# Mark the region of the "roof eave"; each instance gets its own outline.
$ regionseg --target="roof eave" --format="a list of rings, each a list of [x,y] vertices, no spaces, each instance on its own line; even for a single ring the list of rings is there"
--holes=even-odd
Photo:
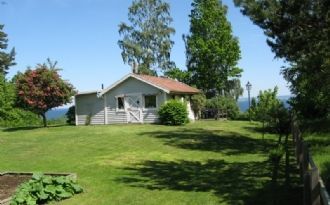
[[[191,94],[189,95],[199,94],[202,92],[200,91],[195,91],[197,92],[193,91],[189,92],[181,91],[170,91],[169,95],[170,94]]]
[[[95,92],[95,94],[100,91],[88,91],[86,92],[80,92],[75,95],[76,96],[85,95],[94,94]]]

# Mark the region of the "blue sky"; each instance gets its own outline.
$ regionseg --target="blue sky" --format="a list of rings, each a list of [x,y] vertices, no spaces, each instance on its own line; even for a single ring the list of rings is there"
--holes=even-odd
[[[10,70],[9,77],[11,77],[19,71],[23,71],[29,66],[33,66],[39,63],[45,62],[48,57],[58,61],[58,65],[62,68],[61,74],[64,79],[68,80],[80,91],[85,91],[99,89],[102,83],[108,86],[132,70],[128,65],[123,63],[117,42],[120,38],[118,31],[118,23],[127,21],[128,8],[131,4],[132,0],[6,0],[6,4],[0,4],[0,24],[5,24],[4,30],[9,36],[9,47],[15,47],[17,54],[16,59],[17,65]],[[238,37],[240,44],[242,57],[238,65],[244,69],[241,80],[244,86],[249,80],[252,84],[252,96],[256,96],[260,90],[271,88],[278,86],[280,95],[290,95],[287,84],[280,74],[280,70],[284,63],[280,60],[274,59],[274,55],[266,43],[266,38],[261,30],[248,19],[241,14],[238,8],[234,7],[232,0],[223,0],[224,4],[228,6],[228,19],[231,23],[234,35]],[[171,15],[174,20],[172,25],[176,30],[176,34],[171,38],[175,43],[171,53],[171,58],[179,68],[186,69],[185,62],[185,49],[181,34],[187,34],[189,30],[189,17],[191,0],[168,0],[171,6]],[[245,91],[243,97],[248,96]]]

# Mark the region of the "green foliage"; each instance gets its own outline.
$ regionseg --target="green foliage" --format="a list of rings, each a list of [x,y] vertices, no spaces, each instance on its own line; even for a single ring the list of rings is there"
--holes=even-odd
[[[184,37],[186,45],[187,64],[188,70],[192,75],[192,83],[202,90],[208,97],[212,97],[218,94],[224,94],[225,91],[228,91],[228,84],[229,78],[239,77],[242,71],[243,70],[237,67],[238,60],[240,59],[240,51],[238,39],[232,35],[232,31],[230,23],[226,20],[227,8],[218,0],[194,0],[192,4],[192,10],[190,16],[190,34]]]
[[[75,123],[75,106],[71,106],[68,110],[66,114],[67,121],[66,122],[71,125],[75,125],[76,121]]]
[[[0,73],[0,112],[5,112],[11,109],[14,105],[16,96],[15,93],[15,89],[14,85],[10,82],[7,81],[4,74],[2,73]],[[4,116],[0,114],[0,117],[6,117]]]
[[[249,116],[247,112],[240,112],[236,119],[234,120],[244,121],[248,121],[249,120]]]
[[[6,110],[0,109],[0,126],[7,127],[20,127],[35,126],[39,126],[42,124],[41,120],[39,116],[29,111],[24,110],[19,108],[12,108],[8,110]]]
[[[67,103],[71,103],[71,97],[75,94],[74,87],[68,82],[62,79],[58,73],[59,69],[56,66],[57,62],[53,63],[48,58],[48,64],[38,64],[35,70],[27,69],[24,73],[20,73],[15,76],[16,83],[17,97],[17,103],[20,107],[31,111],[43,117],[44,126],[47,126],[47,122],[45,113],[49,110]]]
[[[277,147],[270,150],[269,153],[268,157],[271,162],[274,163],[278,163],[281,159],[285,153],[285,149],[284,149],[283,145],[278,145]]]
[[[169,77],[173,79],[176,79],[181,82],[188,84],[190,84],[191,74],[189,71],[185,71],[181,70],[178,68],[173,68],[169,70],[168,69],[165,73],[164,71],[164,75]]]
[[[238,101],[238,98],[243,95],[244,90],[241,86],[241,83],[239,79],[237,78],[233,78],[235,79],[228,80],[227,83],[226,90],[226,94],[227,94],[233,98],[237,101]]]
[[[291,130],[291,117],[290,110],[286,108],[282,102],[280,102],[280,103],[278,106],[274,107],[270,114],[271,119],[270,122],[270,126],[274,128],[279,135],[286,134],[284,135],[289,135]]]
[[[255,101],[251,104],[250,113],[253,114],[253,119],[266,123],[266,122],[271,123],[272,119],[273,112],[279,107],[281,103],[279,99],[277,98],[278,88],[276,87],[275,86],[274,90],[268,89],[270,90],[260,91],[258,97],[257,95],[257,100],[252,100]]]
[[[282,134],[288,135],[290,132],[291,119],[290,112],[284,105],[277,97],[278,88],[275,86],[274,90],[268,89],[270,90],[260,91],[257,100],[253,97],[250,110],[248,111],[252,118],[256,120],[261,121],[263,125],[263,135],[265,128],[265,123],[267,123],[268,128],[274,129],[280,135],[279,142]]]
[[[299,1],[293,0],[280,1],[270,0],[235,0],[236,5],[241,7],[243,14],[249,16],[252,21],[264,30],[265,35],[268,37],[267,41],[272,50],[278,58],[282,58],[288,63],[282,72],[285,78],[290,84],[291,91],[294,95],[291,104],[301,117],[312,119],[329,117],[330,109],[330,40],[329,36],[330,30],[330,19],[329,15],[330,7],[329,0],[303,0]]]
[[[170,16],[170,5],[162,0],[134,0],[129,9],[128,18],[131,24],[121,23],[119,26],[119,34],[123,36],[123,39],[118,41],[119,46],[122,50],[122,57],[124,62],[133,65],[139,65],[137,73],[148,74],[157,74],[157,69],[161,69],[165,71],[175,66],[174,64],[170,59],[170,52],[174,42],[170,40],[170,36],[175,33],[174,28],[170,27],[172,20]]]
[[[206,103],[206,98],[204,94],[196,94],[191,97],[191,107],[194,112],[195,118],[200,119],[201,115],[201,110],[205,107]]]
[[[8,43],[7,34],[3,32],[4,25],[1,25],[0,23],[0,74],[6,75],[10,67],[11,66],[15,65],[15,61],[14,63],[15,57],[15,49],[13,48],[10,52],[6,52],[6,50],[8,46],[7,41]]]
[[[0,96],[0,126],[9,127],[27,126],[36,125],[40,125],[41,122],[39,117],[33,113],[29,111],[26,111],[22,109],[18,108],[15,107],[16,95],[15,86],[12,82],[8,82],[5,78],[4,74],[0,74],[0,91],[1,89]]]
[[[186,104],[181,102],[177,100],[170,100],[165,104],[161,106],[158,112],[159,118],[161,123],[167,125],[182,125],[188,122],[188,113]]]
[[[58,201],[69,198],[76,194],[83,192],[83,190],[74,180],[69,177],[60,176],[58,177],[46,176],[37,172],[36,174],[33,174],[32,179],[25,183],[19,186],[14,195],[9,205],[28,205],[41,204],[45,204],[51,201]]]
[[[217,114],[221,112],[223,112],[227,113],[227,117],[231,119],[236,119],[239,115],[239,108],[236,102],[232,97],[217,96],[213,98],[208,100],[205,107],[213,109],[217,111]]]

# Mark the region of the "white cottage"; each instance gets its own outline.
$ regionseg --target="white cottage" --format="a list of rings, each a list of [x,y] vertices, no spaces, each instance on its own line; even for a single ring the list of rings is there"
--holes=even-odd
[[[160,106],[170,99],[179,99],[183,101],[186,100],[189,114],[189,119],[194,120],[194,115],[190,106],[190,96],[201,92],[197,89],[185,84],[169,78],[134,74],[129,74],[109,87],[100,91],[84,92],[78,93],[75,97],[76,119],[76,125],[85,125],[87,119],[90,119],[90,124],[107,124],[130,123],[154,123],[158,122],[158,118],[157,111]]]

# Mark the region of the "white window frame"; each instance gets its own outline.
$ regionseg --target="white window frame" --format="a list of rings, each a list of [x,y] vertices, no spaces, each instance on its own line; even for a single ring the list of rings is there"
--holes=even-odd
[[[143,97],[143,110],[146,111],[151,111],[159,109],[158,108],[158,95],[156,94],[144,94]],[[152,108],[146,108],[145,105],[145,96],[155,96],[156,98],[156,107]]]
[[[117,96],[115,97],[116,101],[116,112],[125,112],[126,105],[125,104],[125,100],[124,96]],[[124,107],[123,109],[119,109],[118,98],[122,98],[123,99],[123,103]]]

